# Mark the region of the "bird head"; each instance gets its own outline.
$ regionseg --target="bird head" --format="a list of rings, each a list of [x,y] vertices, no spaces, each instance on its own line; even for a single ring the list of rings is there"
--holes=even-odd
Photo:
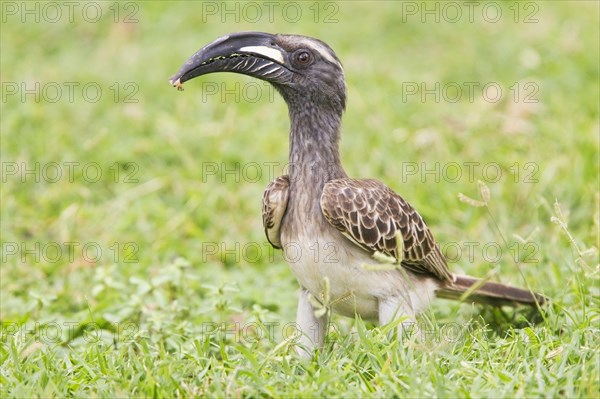
[[[291,109],[295,105],[312,104],[322,109],[327,107],[340,114],[345,110],[346,90],[342,65],[332,49],[320,40],[299,35],[273,34],[258,32],[240,32],[221,37],[200,49],[186,61],[175,75],[170,80],[171,84],[181,90],[183,83],[198,76],[216,72],[232,72],[251,76],[271,83],[282,95]]]

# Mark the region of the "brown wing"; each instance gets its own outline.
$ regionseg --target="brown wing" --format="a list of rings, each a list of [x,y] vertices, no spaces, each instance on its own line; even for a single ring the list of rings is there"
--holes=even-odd
[[[415,272],[432,274],[443,280],[452,281],[452,277],[445,260],[430,231],[417,211],[401,197],[379,181],[368,179],[358,180],[346,178],[329,181],[324,187],[321,199],[321,208],[326,220],[352,241],[367,251],[374,252],[379,251],[398,260],[396,240],[396,232],[400,233],[403,239],[403,250],[401,265]]]
[[[273,247],[281,250],[280,233],[281,222],[287,208],[289,191],[289,178],[286,174],[278,177],[268,185],[264,192],[263,199],[263,208],[262,210],[263,224],[267,238]]]

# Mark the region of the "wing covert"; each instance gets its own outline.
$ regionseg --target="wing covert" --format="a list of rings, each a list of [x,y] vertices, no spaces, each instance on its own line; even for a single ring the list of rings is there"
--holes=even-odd
[[[280,234],[281,222],[287,208],[289,193],[289,179],[288,175],[283,175],[278,177],[268,185],[264,192],[263,199],[262,217],[266,236],[268,240],[274,248],[281,249]]]
[[[321,199],[321,209],[327,221],[357,245],[370,252],[380,252],[399,260],[396,233],[400,233],[403,240],[403,250],[401,265],[415,272],[432,274],[443,280],[453,281],[445,260],[430,231],[417,211],[401,197],[379,181],[371,179],[354,179],[344,178],[330,181],[325,185]]]

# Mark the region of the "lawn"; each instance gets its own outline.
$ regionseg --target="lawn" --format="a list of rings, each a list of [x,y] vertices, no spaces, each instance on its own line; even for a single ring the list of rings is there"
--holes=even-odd
[[[599,3],[594,1],[458,2],[104,2],[1,2],[1,144],[0,397],[597,397],[600,389],[599,182]],[[379,328],[362,321],[334,316],[324,351],[305,363],[293,351],[298,285],[280,252],[270,248],[262,229],[261,202],[265,185],[286,170],[289,126],[285,103],[269,85],[241,75],[213,74],[190,81],[180,93],[166,81],[194,51],[223,34],[245,30],[298,33],[319,38],[332,45],[344,65],[349,97],[340,148],[346,171],[354,177],[378,177],[414,205],[427,221],[447,257],[451,270],[533,289],[553,299],[537,319],[527,309],[497,309],[439,300],[418,321],[425,338],[388,339],[389,327]]]

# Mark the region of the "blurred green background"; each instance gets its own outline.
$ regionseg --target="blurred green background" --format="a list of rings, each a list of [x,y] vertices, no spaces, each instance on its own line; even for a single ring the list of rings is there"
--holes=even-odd
[[[166,2],[3,2],[2,7],[1,47],[2,115],[1,266],[2,396],[150,396],[197,395],[232,396],[395,395],[482,396],[583,395],[597,391],[597,362],[590,374],[588,362],[596,361],[598,298],[599,5],[596,1],[508,2]],[[187,83],[182,94],[166,81],[194,51],[223,34],[245,30],[303,34],[325,40],[344,64],[349,94],[341,144],[342,160],[351,177],[377,177],[412,203],[428,222],[442,247],[455,249],[450,269],[536,289],[554,298],[559,310],[534,330],[549,351],[567,347],[561,329],[592,340],[575,344],[579,351],[544,367],[560,376],[534,385],[536,377],[509,367],[514,384],[498,385],[467,373],[441,387],[434,376],[415,380],[400,361],[379,374],[395,376],[375,389],[370,376],[355,379],[343,365],[344,349],[334,352],[330,377],[341,376],[339,385],[308,372],[321,369],[287,360],[284,367],[263,354],[276,350],[282,333],[252,342],[202,335],[207,323],[289,322],[294,320],[297,284],[280,253],[269,248],[263,233],[260,210],[263,190],[274,174],[281,174],[287,161],[289,126],[285,104],[270,86],[240,75],[212,74]],[[440,300],[430,312],[439,321],[470,321],[481,310]],[[479,200],[478,179],[492,192],[488,207],[474,207],[459,199],[459,193]],[[446,348],[448,369],[465,369],[457,349]],[[425,352],[414,369],[418,376],[438,356]],[[335,318],[343,333],[355,331],[354,321]],[[86,325],[93,322],[102,345],[90,341]],[[499,258],[481,250],[489,242],[502,249]],[[48,340],[47,323],[57,323],[57,339]],[[513,359],[497,348],[489,358]],[[562,218],[564,229],[550,218]]]

